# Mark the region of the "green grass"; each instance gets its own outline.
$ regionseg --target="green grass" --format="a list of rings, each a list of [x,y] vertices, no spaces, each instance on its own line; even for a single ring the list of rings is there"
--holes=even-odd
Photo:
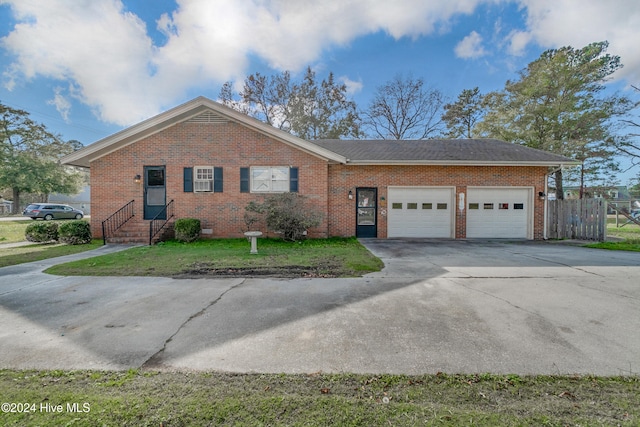
[[[307,375],[155,372],[132,370],[123,372],[83,371],[27,371],[1,370],[0,375],[0,395],[3,401],[30,405],[29,412],[0,412],[0,426],[44,425],[81,426],[261,426],[265,425],[308,426],[383,426],[455,426],[462,425],[485,426],[637,426],[640,422],[640,380],[636,377],[584,377],[493,375],[425,375],[415,376],[393,375],[317,374]],[[54,414],[43,409],[62,405],[62,412]],[[72,412],[74,402],[83,412]]]
[[[0,267],[4,267],[24,263],[36,261],[62,256],[78,253],[98,248],[102,245],[102,240],[93,240],[91,244],[81,245],[51,244],[37,244],[13,248],[0,248]]]
[[[15,220],[11,221],[0,221],[0,244],[21,242],[25,240],[25,228],[33,221],[19,220]]]
[[[636,239],[628,239],[623,241],[617,242],[601,242],[584,245],[586,246],[584,247],[600,249],[612,250],[633,251],[640,252],[640,238]]]
[[[298,277],[306,275],[317,277],[350,277],[380,270],[384,264],[370,253],[354,238],[331,238],[329,239],[312,239],[295,243],[274,239],[258,239],[258,254],[249,254],[250,244],[246,239],[220,239],[202,240],[191,243],[182,243],[175,241],[166,242],[153,246],[136,247],[125,251],[55,266],[47,270],[47,273],[61,275],[194,277],[228,275],[264,275]]]
[[[622,227],[616,227],[614,218],[609,218],[607,221],[607,235],[608,239],[612,238],[619,239],[624,239],[620,241],[610,241],[587,244],[585,247],[600,249],[630,251],[640,251],[640,226],[633,224],[628,224]],[[619,223],[619,224],[623,224],[626,222],[626,218],[621,217]]]
[[[36,261],[83,252],[89,250],[98,248],[101,244],[101,240],[94,240],[91,244],[84,245],[44,244],[35,244],[11,248],[0,248],[0,267],[4,267],[24,263]],[[30,220],[16,220],[14,221],[0,221],[0,244],[21,242],[25,241],[25,228],[33,222]]]
[[[633,224],[628,224],[621,227],[616,227],[615,223],[615,219],[609,218],[607,222],[607,236],[622,239],[640,239],[640,226]],[[626,222],[626,218],[621,218],[619,224],[621,225]]]

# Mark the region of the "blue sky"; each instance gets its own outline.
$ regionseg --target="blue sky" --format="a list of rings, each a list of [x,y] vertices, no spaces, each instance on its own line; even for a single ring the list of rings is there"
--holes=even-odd
[[[421,78],[453,100],[462,90],[478,86],[483,93],[504,88],[504,83],[547,49],[570,45],[577,48],[594,41],[609,40],[609,53],[621,56],[624,67],[609,84],[609,90],[629,91],[629,85],[640,85],[640,2],[633,0],[401,0],[98,0],[0,0],[0,103],[27,110],[34,118],[67,140],[75,139],[88,144],[201,94],[216,100],[221,84],[230,79],[240,84],[245,76],[257,72],[272,74],[287,69],[296,75],[310,65],[322,79],[330,71],[347,84],[358,106],[365,108],[376,88],[400,73]],[[636,169],[622,176],[623,183],[638,173]]]

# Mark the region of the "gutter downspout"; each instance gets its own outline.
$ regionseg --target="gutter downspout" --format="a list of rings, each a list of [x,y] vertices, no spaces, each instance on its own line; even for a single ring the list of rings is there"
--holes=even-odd
[[[548,177],[564,167],[560,165],[561,166],[549,172],[545,176],[545,191],[544,189],[545,195],[544,204],[543,227],[543,240],[548,240],[548,226],[547,228],[548,220]]]

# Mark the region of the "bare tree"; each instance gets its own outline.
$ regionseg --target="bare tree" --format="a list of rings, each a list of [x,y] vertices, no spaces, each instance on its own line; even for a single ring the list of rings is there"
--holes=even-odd
[[[374,97],[367,110],[362,113],[364,127],[370,136],[381,139],[424,139],[436,137],[442,134],[443,128],[443,123],[441,119],[445,98],[439,90],[426,87],[422,78],[415,79],[410,75],[405,77],[399,73],[391,80],[378,88]]]
[[[267,76],[256,73],[247,77],[244,82],[243,88],[238,97],[234,95],[232,82],[227,82],[222,86],[219,96],[222,103],[229,107],[263,121],[275,127],[289,132],[291,128],[290,118],[286,107],[292,98],[294,89],[289,71],[285,71],[281,74]]]
[[[294,81],[288,71],[270,76],[265,76],[258,73],[249,76],[245,79],[242,91],[236,95],[230,82],[224,83],[219,96],[222,103],[236,110],[263,121],[273,126],[304,139],[336,139],[344,137],[355,138],[360,136],[359,119],[355,102],[348,98],[346,85],[338,83],[331,72],[326,79],[319,82],[314,71],[308,66],[301,82]]]

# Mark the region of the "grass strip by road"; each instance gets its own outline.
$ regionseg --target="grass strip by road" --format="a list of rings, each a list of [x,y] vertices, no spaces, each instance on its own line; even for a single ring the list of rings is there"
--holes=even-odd
[[[5,404],[0,414],[0,424],[4,426],[42,425],[105,426],[247,426],[276,425],[299,426],[366,426],[383,425],[406,426],[424,425],[524,426],[601,426],[605,425],[636,426],[640,423],[640,381],[639,377],[593,377],[485,375],[448,375],[444,374],[415,376],[395,375],[314,374],[307,375],[155,372],[131,370],[123,372],[83,371],[25,371],[1,370],[0,375],[0,395]],[[13,411],[5,403],[14,403]]]
[[[611,241],[590,243],[583,246],[590,248],[611,250],[634,251],[640,252],[640,226],[633,224],[629,224],[622,227],[615,227],[615,220],[609,219],[607,226],[607,236],[625,240],[617,241]]]
[[[79,253],[93,249],[99,248],[102,244],[102,240],[94,240],[91,244],[79,245],[53,244],[37,244],[11,248],[0,248],[0,267],[3,267],[52,258]]]
[[[614,250],[633,251],[640,252],[640,238],[636,239],[628,239],[623,241],[615,242],[608,241],[588,244],[583,246],[590,248],[603,249],[610,250]]]
[[[300,242],[286,242],[279,239],[266,239],[258,239],[258,254],[250,254],[250,243],[245,239],[205,239],[191,243],[169,241],[157,245],[136,247],[120,252],[55,266],[45,271],[50,274],[63,275],[122,276],[204,277],[209,276],[251,275],[287,277],[352,277],[380,270],[383,266],[382,262],[374,256],[354,238],[311,239]]]

